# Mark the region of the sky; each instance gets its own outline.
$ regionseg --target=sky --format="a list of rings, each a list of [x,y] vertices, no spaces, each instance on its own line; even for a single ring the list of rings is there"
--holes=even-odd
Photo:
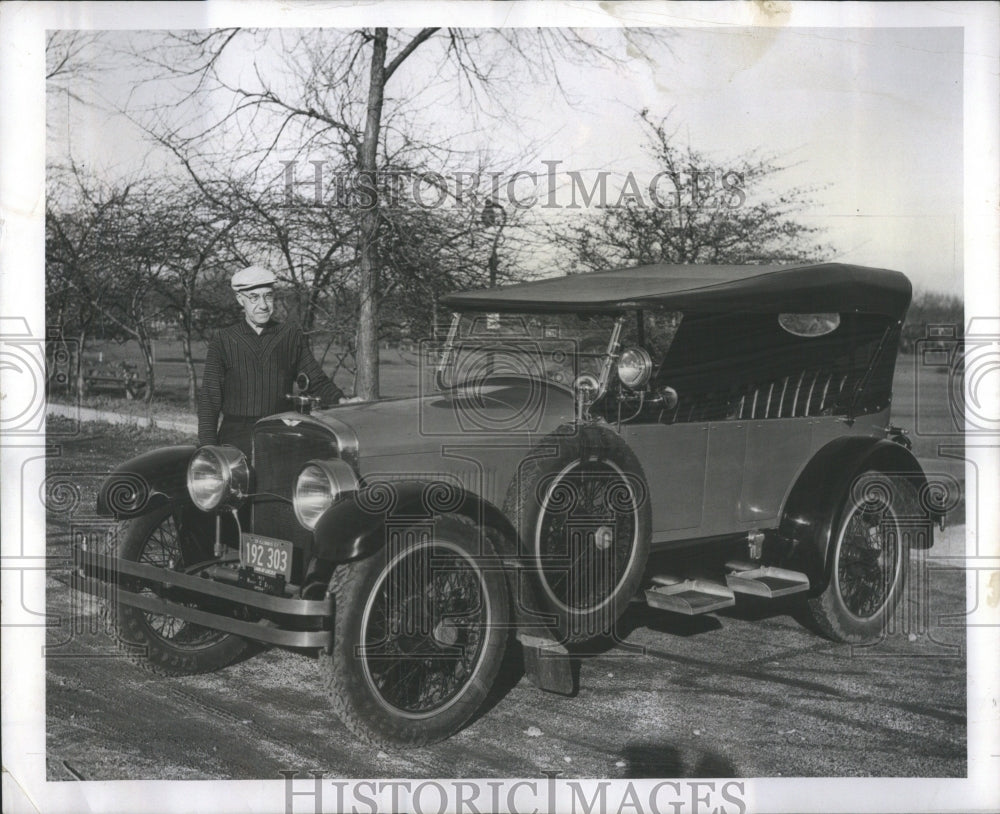
[[[801,29],[687,30],[671,41],[672,54],[655,60],[639,89],[639,103],[654,110],[668,108],[697,147],[721,156],[752,147],[771,152],[792,166],[783,178],[790,185],[823,187],[813,195],[819,204],[812,217],[840,253],[836,259],[903,270],[920,286],[958,291],[961,287],[962,125],[962,37],[959,29]],[[628,76],[615,78],[619,100],[625,98]]]
[[[814,204],[800,219],[823,230],[821,240],[835,251],[828,259],[898,269],[908,274],[917,289],[962,294],[963,40],[961,28],[660,28],[654,35],[626,37],[611,29],[590,29],[582,33],[615,55],[615,63],[564,64],[557,74],[563,92],[547,77],[515,82],[477,115],[469,113],[468,101],[435,85],[436,53],[429,47],[408,62],[387,89],[390,98],[422,100],[412,115],[415,127],[456,137],[461,144],[484,145],[528,171],[544,174],[543,160],[560,161],[559,170],[632,172],[643,182],[657,171],[643,151],[644,134],[636,112],[645,108],[654,116],[669,116],[677,138],[714,157],[721,172],[732,157],[754,150],[773,156],[787,168],[775,181],[775,188],[809,187]],[[155,166],[162,160],[133,125],[108,110],[135,93],[134,73],[110,57],[91,83],[71,86],[82,100],[104,99],[102,110],[73,100],[57,89],[49,95],[48,157],[52,161],[69,154],[108,175],[133,173],[140,165]],[[137,35],[117,31],[115,43],[123,44]],[[269,65],[267,53],[254,53],[259,65]]]

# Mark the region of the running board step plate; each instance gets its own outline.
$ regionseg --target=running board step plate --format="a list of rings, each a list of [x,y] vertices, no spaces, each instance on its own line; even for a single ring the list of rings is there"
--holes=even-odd
[[[726,581],[728,588],[737,593],[748,594],[765,598],[775,598],[809,590],[809,578],[800,572],[769,566],[761,566],[744,563],[728,563],[731,572],[726,575]]]
[[[688,579],[650,589],[645,592],[647,604],[652,607],[686,615],[694,615],[707,613],[735,605],[735,598],[733,590],[723,584],[701,579]]]

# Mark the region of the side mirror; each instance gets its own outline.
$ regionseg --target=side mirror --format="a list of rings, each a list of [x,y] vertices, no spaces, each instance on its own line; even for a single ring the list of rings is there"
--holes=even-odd
[[[295,383],[300,393],[304,393],[308,390],[311,383],[308,375],[301,371],[296,378]]]

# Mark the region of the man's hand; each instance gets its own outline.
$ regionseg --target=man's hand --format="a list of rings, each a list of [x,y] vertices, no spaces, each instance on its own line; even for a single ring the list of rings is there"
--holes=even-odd
[[[354,396],[350,397],[344,397],[339,400],[338,405],[342,405],[347,404],[356,403],[364,401],[363,397],[359,396]]]

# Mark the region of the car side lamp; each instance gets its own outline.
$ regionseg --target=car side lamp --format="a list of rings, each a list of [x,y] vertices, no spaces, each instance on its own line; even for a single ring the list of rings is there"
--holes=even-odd
[[[598,380],[593,376],[586,374],[582,374],[575,379],[573,386],[576,409],[576,421],[588,421],[590,417],[590,407],[598,397],[600,392],[600,386]]]

